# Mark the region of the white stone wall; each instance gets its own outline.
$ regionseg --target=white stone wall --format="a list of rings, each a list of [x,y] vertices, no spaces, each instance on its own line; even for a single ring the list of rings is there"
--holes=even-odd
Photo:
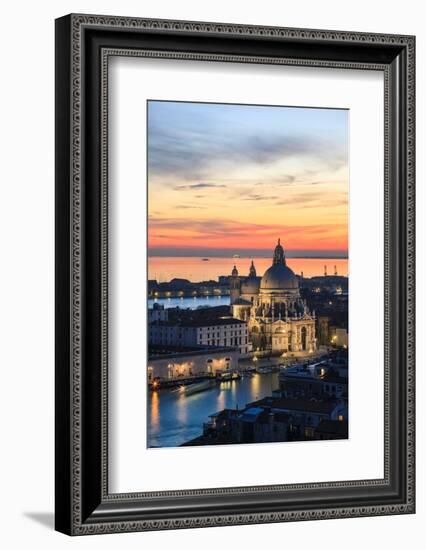
[[[241,354],[246,354],[249,350],[249,341],[247,323],[234,323],[236,324],[214,325],[207,327],[201,327],[197,328],[197,345],[216,346],[237,346]]]
[[[248,334],[247,323],[232,323],[197,327],[181,327],[177,325],[170,326],[153,324],[148,326],[149,334],[149,342],[153,345],[172,345],[193,346],[197,345],[221,347],[238,347],[241,354],[246,354],[251,350]]]
[[[224,371],[238,368],[238,357],[239,355],[237,351],[230,350],[196,354],[198,353],[178,354],[161,358],[152,359],[148,361],[148,381],[158,377],[167,380],[172,380],[196,375],[211,374],[216,374],[217,371]]]

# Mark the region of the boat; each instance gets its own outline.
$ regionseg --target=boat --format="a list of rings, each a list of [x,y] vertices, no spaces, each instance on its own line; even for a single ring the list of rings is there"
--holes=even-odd
[[[265,366],[263,367],[258,367],[257,369],[257,373],[262,374],[269,374],[273,372],[273,370],[271,366]]]
[[[255,373],[251,371],[246,370],[242,372],[241,375],[242,378],[251,378],[255,376]]]
[[[220,382],[237,380],[241,379],[241,374],[237,371],[227,371],[225,372],[218,372],[217,375],[217,380]]]
[[[240,255],[239,254],[235,254],[234,253],[233,258],[240,258]]]
[[[210,261],[209,258],[202,258],[202,261]]]
[[[214,386],[214,381],[209,379],[210,380],[203,380],[203,381],[192,384],[187,385],[182,387],[182,392],[187,396],[188,396],[210,389]]]

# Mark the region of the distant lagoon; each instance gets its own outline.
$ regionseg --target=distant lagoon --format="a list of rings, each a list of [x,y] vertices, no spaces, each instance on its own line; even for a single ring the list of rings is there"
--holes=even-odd
[[[237,258],[229,257],[169,257],[149,256],[148,261],[148,278],[162,282],[169,281],[174,278],[183,278],[195,282],[210,280],[217,280],[220,275],[230,275],[235,264],[241,276],[248,275],[250,264],[253,259],[258,275],[262,275],[270,266],[273,258],[257,257],[241,257]],[[298,276],[303,272],[304,277],[320,276],[324,274],[324,266],[326,266],[328,275],[333,275],[335,266],[339,275],[348,276],[348,259],[336,258],[287,258],[287,264]]]

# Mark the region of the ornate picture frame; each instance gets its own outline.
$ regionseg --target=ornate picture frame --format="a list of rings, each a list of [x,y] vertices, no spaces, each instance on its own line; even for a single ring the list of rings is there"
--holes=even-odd
[[[415,153],[415,37],[409,36],[118,17],[72,14],[56,20],[56,460],[56,530],[71,535],[77,535],[382,515],[415,513],[414,390],[414,213]],[[108,131],[108,61],[111,56],[135,56],[176,60],[185,59],[381,71],[384,76],[384,136],[385,286],[384,475],[383,479],[203,489],[141,493],[110,493],[108,489]]]

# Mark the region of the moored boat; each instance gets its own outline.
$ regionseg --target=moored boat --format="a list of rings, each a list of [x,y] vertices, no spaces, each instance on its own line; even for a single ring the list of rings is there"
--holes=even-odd
[[[257,373],[262,374],[268,374],[273,372],[273,370],[271,366],[262,366],[257,368]]]
[[[221,382],[224,381],[238,380],[241,379],[241,374],[237,371],[228,371],[224,372],[218,372],[216,376],[217,380]]]
[[[206,380],[205,380],[185,386],[182,387],[182,390],[185,395],[188,396],[210,389],[215,385],[214,381],[210,379]]]

